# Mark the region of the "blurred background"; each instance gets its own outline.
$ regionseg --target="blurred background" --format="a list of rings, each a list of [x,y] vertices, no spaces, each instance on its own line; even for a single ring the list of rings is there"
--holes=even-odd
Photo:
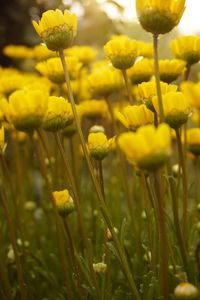
[[[59,8],[62,10],[66,8],[77,14],[79,27],[76,40],[76,44],[89,44],[100,48],[106,43],[112,34],[126,34],[133,38],[146,41],[151,41],[151,35],[145,32],[137,22],[135,4],[135,0],[1,0],[0,21],[0,64],[3,66],[9,66],[11,63],[9,59],[2,54],[2,50],[5,45],[12,44],[23,44],[28,46],[32,46],[40,42],[40,41],[31,24],[32,19],[38,20],[44,10]],[[200,6],[200,1],[196,0],[187,0],[186,3],[187,8],[181,21],[178,27],[169,34],[162,37],[160,42],[162,49],[161,57],[170,57],[170,52],[167,46],[169,40],[181,34],[192,35],[198,35],[200,32],[199,16]]]

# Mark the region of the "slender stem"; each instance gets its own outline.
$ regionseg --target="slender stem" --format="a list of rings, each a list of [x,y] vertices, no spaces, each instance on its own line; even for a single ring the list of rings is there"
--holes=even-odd
[[[132,106],[134,103],[132,95],[131,87],[129,79],[127,75],[127,73],[126,69],[121,71],[123,72],[122,73],[124,80],[128,95],[129,102]]]
[[[183,75],[183,81],[187,81],[189,78],[190,73],[191,69],[191,65],[189,64],[187,64],[186,67],[186,69]]]
[[[161,91],[160,78],[159,66],[158,51],[158,34],[154,34],[153,37],[154,56],[154,72],[156,83],[157,94],[158,100],[159,110],[160,120],[161,124],[164,120],[164,112],[162,100],[162,95]]]
[[[1,190],[0,193],[0,200],[2,204],[4,211],[8,224],[9,233],[11,242],[13,249],[15,257],[16,264],[17,270],[17,275],[20,288],[20,298],[21,300],[25,300],[26,299],[25,294],[25,285],[23,273],[22,266],[19,254],[18,253],[17,241],[15,233],[14,227],[11,216],[10,215],[9,210],[7,205],[7,201],[3,192]]]
[[[137,300],[141,299],[134,280],[131,273],[127,260],[126,256],[117,236],[115,232],[114,227],[110,219],[109,214],[102,195],[100,187],[96,178],[93,171],[93,168],[89,155],[85,142],[79,120],[71,87],[69,75],[66,63],[63,49],[59,49],[59,53],[63,67],[66,82],[68,91],[69,93],[69,99],[72,106],[72,109],[77,130],[81,143],[87,164],[92,181],[96,191],[99,203],[100,209],[104,218],[104,220],[110,230],[113,237],[114,242],[120,258],[124,273],[127,279],[132,293],[135,298],[135,300]]]
[[[101,191],[105,202],[105,193],[104,184],[103,173],[102,166],[102,162],[100,159],[98,162],[99,177],[99,181],[101,189]]]
[[[185,243],[187,246],[187,242],[188,220],[188,183],[186,169],[184,154],[182,145],[180,132],[178,128],[176,131],[177,142],[179,158],[179,163],[181,167],[182,171],[182,177],[183,195],[183,234]]]
[[[169,298],[168,274],[168,244],[166,228],[164,207],[163,196],[161,185],[161,174],[160,170],[159,170],[154,173],[154,182],[156,194],[157,202],[157,209],[159,228],[159,232],[161,244],[160,245],[160,273],[161,287],[162,295],[164,300],[168,300]]]

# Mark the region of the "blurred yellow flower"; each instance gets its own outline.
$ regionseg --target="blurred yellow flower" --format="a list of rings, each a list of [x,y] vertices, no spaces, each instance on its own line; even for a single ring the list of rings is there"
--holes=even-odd
[[[75,208],[74,202],[67,189],[59,191],[55,191],[51,194],[53,194],[54,201],[60,215],[60,216],[65,217],[76,209]]]
[[[107,96],[114,92],[116,92],[123,86],[123,82],[121,72],[112,68],[113,67],[106,66],[94,71],[88,76],[88,80],[90,89],[93,96],[98,96],[102,97]]]
[[[161,81],[165,82],[169,84],[177,79],[184,71],[186,66],[186,62],[182,60],[176,59],[172,59],[174,60],[159,60],[159,65],[160,77]]]
[[[127,69],[131,67],[134,63],[137,56],[137,43],[135,40],[127,39],[129,38],[123,39],[116,39],[118,38],[110,40],[104,47],[104,50],[105,54],[115,68],[120,69]]]
[[[181,90],[184,94],[190,103],[192,107],[199,109],[200,109],[200,83],[195,83],[187,81],[188,82],[183,82],[180,87]]]
[[[54,10],[49,10],[43,13],[42,17],[38,23],[35,21],[32,22],[35,29],[38,34],[42,39],[45,43],[48,49],[55,51],[69,47],[72,43],[77,31],[77,19],[75,14],[70,14],[68,10],[64,10],[64,12],[58,9]]]
[[[65,50],[65,55],[68,56],[76,56],[80,62],[84,65],[87,65],[94,60],[97,56],[97,51],[93,48],[89,46],[74,46]]]
[[[8,107],[8,117],[10,121],[14,124],[15,128],[21,131],[31,131],[41,126],[43,120],[47,110],[48,100],[47,94],[42,91],[38,90],[18,90],[11,94],[9,98]]]
[[[152,61],[148,59],[142,59],[135,63],[131,68],[127,70],[127,74],[133,84],[140,84],[140,83],[149,81],[154,72],[153,67],[153,61]]]
[[[54,132],[64,128],[65,127],[73,122],[73,115],[71,105],[67,100],[62,97],[50,96],[48,99],[48,108],[44,118],[42,126],[45,130]]]
[[[78,105],[78,110],[79,112],[82,117],[84,116],[88,117],[92,119],[96,119],[101,117],[110,118],[108,106],[105,100],[98,100],[92,99],[90,100],[85,100],[80,103],[80,105]]]
[[[88,147],[90,155],[94,158],[98,160],[101,160],[107,156],[109,152],[111,147],[111,143],[113,142],[113,139],[108,140],[106,135],[102,132],[97,132],[95,133],[93,132],[89,134],[88,139]]]
[[[177,285],[174,291],[175,298],[180,300],[182,299],[189,300],[198,300],[199,298],[199,293],[198,288],[194,285],[188,282],[181,282],[181,283]]]
[[[4,128],[5,127],[1,126],[0,131],[0,153],[2,153],[4,149],[5,145],[5,137]]]
[[[121,113],[120,111],[116,112],[116,116],[119,121],[127,128],[134,130],[138,127],[149,124],[149,123],[153,123],[154,117],[153,113],[147,108],[145,104],[141,104],[143,105],[129,105],[123,108]]]
[[[50,58],[46,61],[37,63],[35,69],[39,72],[44,76],[48,77],[52,82],[60,84],[64,83],[65,81],[64,73],[62,65],[60,58],[56,57],[52,58]],[[82,65],[75,56],[73,56],[65,58],[68,68],[69,73],[71,78],[74,79],[78,76],[78,73]]]
[[[138,85],[138,89],[139,99],[143,101],[147,106],[150,109],[154,111],[154,108],[152,104],[152,98],[157,95],[156,84],[157,83],[153,80],[154,81],[146,82],[142,83]],[[161,89],[161,93],[164,94],[173,91],[174,93],[177,89],[177,86],[172,84],[168,85],[167,83],[161,82],[160,83]]]
[[[27,47],[23,45],[8,45],[3,48],[3,53],[7,56],[13,59],[19,60],[23,60],[32,58],[33,57],[33,53],[32,48]]]
[[[196,36],[182,36],[175,39],[170,43],[170,47],[174,56],[179,59],[185,60],[189,65],[196,63],[200,60],[200,37]]]
[[[188,151],[195,155],[200,155],[200,128],[192,128],[187,130],[186,137],[187,147]]]
[[[136,0],[136,7],[139,20],[142,26],[145,30],[154,34],[164,34],[172,30],[179,22],[185,9],[185,0],[165,0],[167,1],[159,0]]]
[[[54,51],[49,50],[46,46],[45,44],[39,44],[35,46],[34,45],[33,52],[33,56],[36,60],[40,61],[56,56],[56,52]]]
[[[162,166],[166,161],[171,151],[171,135],[169,125],[162,123],[156,128],[152,125],[147,125],[139,128],[135,133],[131,132],[123,133],[118,137],[117,141],[120,148],[124,153],[130,162],[135,165],[136,164],[139,168],[151,171],[153,171]]]
[[[143,56],[145,58],[152,58],[153,56],[153,45],[151,43],[147,43],[142,41],[136,41],[137,45],[138,52],[138,56]]]
[[[188,119],[188,117],[191,111],[190,105],[187,98],[185,97],[183,93],[179,92],[168,92],[162,96],[164,115],[165,122],[175,129],[179,128],[182,124],[186,123]],[[158,99],[156,95],[152,100],[153,105],[159,116],[159,108]]]

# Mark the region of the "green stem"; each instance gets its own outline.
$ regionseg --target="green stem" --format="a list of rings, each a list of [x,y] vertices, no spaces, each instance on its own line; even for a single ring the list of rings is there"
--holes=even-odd
[[[162,188],[161,184],[161,174],[160,170],[159,170],[154,173],[154,182],[156,194],[157,202],[157,206],[158,222],[159,226],[160,244],[160,279],[162,295],[164,300],[168,300],[169,298],[168,274],[168,244],[166,228],[165,220],[164,203]]]
[[[22,266],[18,252],[17,241],[15,233],[14,227],[11,216],[10,215],[9,210],[7,205],[7,201],[3,192],[1,190],[0,193],[0,200],[2,204],[5,215],[6,218],[8,223],[8,227],[10,238],[14,253],[15,257],[16,264],[17,270],[17,275],[20,288],[20,298],[21,300],[25,300],[26,299],[25,294],[25,286],[23,273]]]
[[[122,73],[124,80],[128,95],[129,102],[132,106],[134,103],[132,95],[131,87],[129,79],[127,75],[127,71],[126,70],[122,70]]]
[[[187,178],[186,167],[183,149],[182,145],[180,132],[179,129],[176,129],[176,134],[178,150],[179,158],[179,163],[181,167],[182,171],[182,178],[183,196],[183,233],[185,244],[186,245],[187,245],[187,241],[188,221],[188,182]]]
[[[158,51],[158,34],[154,34],[153,37],[154,56],[154,72],[156,83],[157,94],[158,100],[159,110],[160,122],[162,123],[164,120],[164,112],[162,100],[162,95],[161,91],[160,78],[159,66]]]
[[[92,181],[96,191],[99,203],[100,209],[104,218],[105,221],[112,234],[115,245],[120,258],[124,273],[128,281],[131,290],[133,295],[135,298],[135,300],[137,300],[141,299],[135,283],[130,270],[127,260],[126,256],[117,236],[115,232],[114,227],[110,219],[108,211],[104,201],[102,193],[97,180],[94,174],[93,169],[93,168],[89,155],[85,142],[82,131],[75,104],[71,87],[69,75],[66,63],[63,49],[59,49],[59,53],[63,67],[66,83],[69,94],[69,99],[72,106],[72,109],[77,130],[81,143],[87,164]]]
[[[186,67],[186,69],[183,75],[183,81],[187,81],[189,78],[190,73],[191,69],[191,65],[189,64],[187,64]]]

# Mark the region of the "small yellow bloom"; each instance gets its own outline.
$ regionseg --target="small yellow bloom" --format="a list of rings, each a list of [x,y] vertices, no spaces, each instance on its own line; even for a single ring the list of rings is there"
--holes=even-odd
[[[194,36],[181,36],[171,41],[170,46],[173,54],[176,58],[184,60],[189,64],[191,65],[198,62],[200,59],[200,37]]]
[[[140,83],[149,81],[154,72],[153,67],[153,63],[151,60],[147,59],[142,59],[135,63],[131,68],[127,70],[127,73],[133,84],[140,84]]]
[[[159,64],[160,78],[163,82],[165,82],[169,84],[177,79],[184,71],[186,66],[186,62],[182,60],[174,59],[172,60],[159,60]]]
[[[147,125],[139,128],[135,133],[131,132],[124,133],[120,135],[117,141],[120,148],[124,153],[130,162],[135,165],[142,169],[153,171],[160,167],[166,162],[168,157],[170,153],[171,139],[170,127],[166,124],[162,123],[156,128],[152,125]]]
[[[82,117],[84,116],[88,117],[92,119],[96,119],[101,117],[110,118],[108,106],[105,100],[98,100],[92,99],[90,100],[85,100],[80,103],[80,105],[78,105],[78,110],[80,114]]]
[[[116,112],[116,116],[121,123],[127,128],[135,130],[138,127],[149,124],[149,123],[153,123],[154,117],[153,113],[147,108],[145,104],[141,104],[143,105],[129,105],[123,108],[121,113],[120,111]]]
[[[64,10],[64,14],[61,10],[57,9],[55,10],[49,10],[43,13],[41,19],[38,23],[35,21],[32,22],[35,29],[38,34],[42,39],[45,43],[48,49],[55,51],[69,47],[72,43],[77,31],[77,19],[75,14],[70,14],[68,10]]]
[[[14,125],[16,129],[23,131],[31,131],[38,128],[41,125],[47,110],[48,100],[47,94],[42,91],[38,90],[18,90],[11,94],[9,98],[8,109],[8,116],[10,120]]]
[[[199,109],[200,109],[200,83],[187,82],[183,82],[180,87],[182,92],[183,92],[190,103],[192,107]]]
[[[107,57],[111,62],[113,66],[114,67],[118,69],[127,69],[131,67],[134,63],[137,56],[137,42],[133,40],[131,40],[127,38],[128,39],[113,39],[108,42],[104,47],[104,51]]]
[[[190,105],[187,99],[182,92],[170,92],[163,95],[162,98],[164,113],[165,118],[165,122],[175,129],[179,128],[182,124],[186,123],[188,119],[188,117],[191,111]],[[152,100],[153,105],[158,114],[159,114],[159,108],[158,99],[156,95]]]
[[[153,111],[154,111],[154,108],[152,104],[152,98],[157,95],[156,84],[156,82],[155,81],[151,81],[149,82],[145,82],[138,85],[138,89],[139,99],[143,101],[147,106],[147,107]],[[160,81],[161,89],[161,93],[164,94],[173,91],[174,93],[177,89],[177,86],[172,84],[168,85],[167,83],[161,82]]]
[[[142,26],[145,30],[154,34],[164,34],[172,30],[179,22],[185,9],[185,0],[165,0],[167,1],[159,0],[136,0],[136,7],[139,20]]]
[[[141,56],[145,58],[152,58],[153,56],[153,45],[151,43],[147,43],[142,41],[136,41],[137,45],[138,52],[138,56]]]
[[[52,193],[54,198],[55,203],[59,213],[63,218],[67,216],[69,214],[74,211],[75,207],[74,202],[67,189],[60,191],[55,191]]]
[[[92,96],[98,96],[102,97],[107,96],[116,91],[116,92],[123,86],[123,82],[121,72],[112,68],[113,67],[106,66],[104,67],[103,67],[98,70],[93,71],[88,77],[89,86],[92,94],[94,95]]]
[[[3,125],[0,129],[0,153],[2,153],[5,147],[5,137],[4,128]]]
[[[200,128],[192,128],[187,130],[187,135],[186,139],[187,143],[187,147],[188,151],[195,155],[200,155]]]
[[[107,268],[107,264],[103,263],[105,262],[100,262],[98,263],[93,263],[93,266],[94,272],[100,274],[104,274],[106,272]]]
[[[26,139],[27,141],[28,136],[27,133],[21,131],[15,130],[13,130],[11,134],[12,139],[20,143],[23,143]]]
[[[88,147],[90,155],[94,158],[98,160],[101,160],[107,156],[110,150],[112,141],[113,141],[112,139],[108,140],[106,136],[103,132],[97,132],[95,133],[93,132],[89,134],[88,139]]]
[[[62,97],[50,96],[48,99],[48,108],[45,116],[42,125],[45,130],[54,132],[64,128],[65,127],[73,122],[73,115],[71,105],[67,100]]]
[[[84,65],[88,65],[90,62],[94,61],[94,60],[97,56],[97,51],[93,48],[89,46],[73,46],[73,47],[66,49],[65,52],[66,56],[76,56],[80,62]]]
[[[199,298],[199,292],[196,286],[193,285],[188,282],[182,282],[176,287],[174,291],[174,296],[175,294],[176,299],[183,300],[198,300]]]
[[[5,55],[13,59],[19,60],[23,60],[32,58],[33,57],[33,53],[32,49],[27,47],[23,45],[6,45],[8,46],[4,47],[3,52]]]
[[[36,60],[40,61],[45,60],[52,57],[56,56],[56,52],[54,51],[49,50],[46,46],[45,44],[38,44],[40,45],[36,45],[33,49],[33,56]]]
[[[25,85],[26,79],[22,74],[18,73],[19,74],[8,74],[4,76],[0,77],[0,95],[3,96],[8,96],[13,92],[18,89],[21,89]]]
[[[62,65],[60,58],[56,57],[52,58],[50,58],[44,62],[40,62],[36,64],[36,70],[38,71],[44,76],[48,77],[52,82],[60,84],[64,83],[65,81],[64,73]],[[74,79],[76,78],[80,69],[82,65],[75,56],[73,56],[65,58],[68,68],[69,73],[71,78]]]

